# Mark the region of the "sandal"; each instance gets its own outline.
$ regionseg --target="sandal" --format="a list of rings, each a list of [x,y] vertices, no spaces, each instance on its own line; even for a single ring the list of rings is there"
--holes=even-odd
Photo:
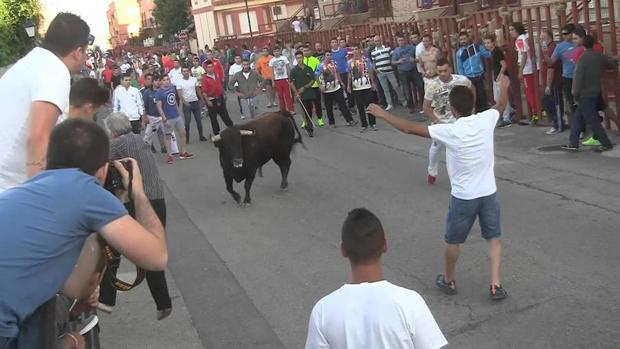
[[[435,285],[443,292],[448,295],[455,295],[457,292],[456,288],[456,284],[454,280],[448,281],[446,281],[445,276],[441,274],[437,276]]]

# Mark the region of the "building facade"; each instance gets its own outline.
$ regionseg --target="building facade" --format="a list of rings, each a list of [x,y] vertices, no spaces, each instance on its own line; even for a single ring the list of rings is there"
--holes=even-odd
[[[289,19],[293,16],[302,16],[304,5],[304,0],[247,0],[247,9],[245,0],[191,0],[192,12],[194,20],[198,45],[202,48],[206,44],[212,46],[215,39],[236,35],[241,37],[276,32],[280,26],[289,25]]]
[[[157,26],[157,24],[153,14],[154,9],[156,8],[154,0],[139,0],[139,8],[142,28],[153,28]]]
[[[129,38],[138,36],[142,27],[140,8],[139,4],[137,0],[113,0],[110,4],[107,11],[107,15],[110,38],[110,45],[114,47],[126,44]]]

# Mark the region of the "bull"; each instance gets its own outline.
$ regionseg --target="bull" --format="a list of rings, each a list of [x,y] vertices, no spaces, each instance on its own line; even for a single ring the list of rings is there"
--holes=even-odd
[[[250,190],[258,170],[261,175],[260,170],[265,163],[272,160],[279,166],[282,178],[280,188],[285,191],[288,186],[287,178],[291,164],[290,153],[295,143],[303,144],[302,136],[291,114],[287,112],[272,112],[264,114],[257,119],[244,124],[229,127],[217,135],[210,138],[219,150],[220,162],[222,168],[227,190],[236,202],[240,204],[240,195],[233,189],[233,179],[238,183],[245,180],[244,185],[245,191],[244,206],[251,206]]]

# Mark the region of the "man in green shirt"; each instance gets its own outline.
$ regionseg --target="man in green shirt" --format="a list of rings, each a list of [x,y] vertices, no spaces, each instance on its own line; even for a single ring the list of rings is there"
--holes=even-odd
[[[311,138],[313,135],[313,125],[311,120],[313,103],[315,103],[316,97],[316,93],[312,87],[316,82],[315,73],[310,67],[305,64],[305,60],[304,53],[298,50],[295,54],[297,65],[291,70],[289,78],[289,83],[294,93],[301,102],[304,109],[304,120],[301,127],[306,129]],[[321,112],[320,103],[319,101],[319,105],[317,114]]]
[[[313,99],[314,108],[315,108],[318,119],[318,126],[321,127],[325,126],[322,113],[321,94],[318,80],[316,80],[312,86],[312,90],[315,95]],[[310,68],[315,73],[321,63],[319,59],[313,56],[313,53],[310,47],[303,47],[303,58],[304,64]],[[309,109],[308,112],[312,112]]]

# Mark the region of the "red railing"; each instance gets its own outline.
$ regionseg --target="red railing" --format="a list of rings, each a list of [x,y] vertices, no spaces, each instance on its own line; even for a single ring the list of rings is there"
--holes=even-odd
[[[520,89],[521,83],[518,78],[517,57],[514,47],[514,39],[508,37],[508,26],[514,22],[521,22],[526,26],[529,36],[532,62],[539,63],[536,48],[539,44],[535,39],[540,38],[543,32],[551,30],[558,36],[560,29],[569,21],[584,25],[588,30],[595,33],[606,49],[606,53],[614,56],[618,55],[617,30],[618,23],[615,17],[615,0],[590,0],[591,7],[582,0],[567,1],[528,7],[505,7],[501,9],[491,9],[470,13],[463,17],[455,16],[444,16],[416,22],[368,23],[302,33],[280,33],[273,35],[258,36],[252,39],[217,40],[218,45],[226,43],[239,46],[243,43],[264,45],[273,44],[277,41],[286,42],[320,42],[327,48],[332,37],[345,37],[349,43],[358,42],[371,35],[381,34],[387,43],[391,41],[397,32],[409,34],[414,31],[426,32],[432,35],[433,39],[454,66],[455,55],[458,48],[458,33],[462,30],[470,31],[475,41],[480,42],[484,33],[496,31],[500,34],[498,40],[506,54],[513,86]],[[610,101],[615,102],[617,114],[620,114],[618,106],[620,98],[620,81],[617,70],[606,72],[604,84],[605,97]],[[521,93],[514,93],[517,110],[517,118],[522,118],[524,114],[522,106]],[[620,119],[615,115],[608,115],[605,122],[608,129],[611,125],[611,119],[620,130]],[[536,75],[537,94],[542,98],[543,89],[540,82],[544,81]],[[503,0],[503,4],[510,4],[510,0]],[[606,7],[607,16],[603,16],[603,11]],[[489,78],[489,85],[493,84]]]

